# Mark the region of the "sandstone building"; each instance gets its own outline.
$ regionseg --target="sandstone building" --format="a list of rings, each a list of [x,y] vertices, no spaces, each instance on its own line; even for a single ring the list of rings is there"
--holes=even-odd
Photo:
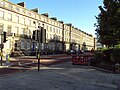
[[[43,27],[46,31],[46,43],[41,43],[40,46],[41,47],[41,51],[46,52],[50,52],[48,51],[55,52],[64,52],[72,49],[77,51],[83,49],[90,50],[93,48],[95,48],[95,41],[93,36],[77,28],[76,28],[70,23],[67,24],[62,21],[58,21],[56,17],[54,17],[50,18],[48,14],[48,13],[43,14],[39,14],[39,10],[37,8],[35,9],[28,10],[24,2],[16,4],[13,3],[8,1],[9,0],[0,0],[0,40],[1,44],[0,45],[4,44],[4,48],[3,49],[3,53],[7,53],[9,54],[14,51],[19,50],[24,52],[35,51],[37,47],[38,49],[38,42],[32,38],[34,29],[35,30],[39,30],[40,28],[38,27]],[[2,39],[3,35],[3,31],[7,33],[7,41],[4,43],[3,43]]]

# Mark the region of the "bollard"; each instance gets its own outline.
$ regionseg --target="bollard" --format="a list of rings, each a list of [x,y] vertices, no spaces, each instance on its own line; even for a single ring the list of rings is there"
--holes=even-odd
[[[40,58],[40,54],[38,54],[38,58]]]
[[[40,54],[38,54],[38,72],[40,69]]]
[[[9,54],[6,54],[6,65],[10,65],[10,58]]]

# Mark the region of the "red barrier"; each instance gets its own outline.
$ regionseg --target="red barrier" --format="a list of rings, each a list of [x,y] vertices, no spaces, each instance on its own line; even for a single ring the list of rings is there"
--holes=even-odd
[[[91,56],[92,57],[94,56],[92,55],[86,55],[82,54],[84,55],[76,55],[72,56],[72,64],[76,65],[77,63],[77,65],[82,64],[80,65],[85,65],[89,64]]]

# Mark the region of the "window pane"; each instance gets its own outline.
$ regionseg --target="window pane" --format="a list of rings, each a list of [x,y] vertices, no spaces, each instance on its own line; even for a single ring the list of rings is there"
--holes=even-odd
[[[19,12],[20,11],[19,7],[16,6],[16,11]]]
[[[31,14],[28,10],[28,16],[31,16]]]
[[[5,2],[4,1],[0,1],[0,6],[5,6]]]
[[[4,18],[4,12],[2,11],[0,11],[0,18]]]
[[[12,4],[9,3],[9,7],[8,5],[9,9],[12,9]]]
[[[19,22],[19,16],[16,16],[16,22]]]
[[[11,32],[12,26],[10,25],[8,25],[7,30],[7,35],[10,36],[11,36]]]
[[[32,20],[28,19],[28,25],[31,26],[31,21]]]
[[[19,32],[19,28],[17,27],[15,27],[15,32],[14,30],[15,36],[18,36]]]
[[[3,31],[3,24],[0,24],[0,35]]]
[[[7,18],[8,20],[12,20],[12,14],[9,13]]]
[[[22,18],[22,19],[21,23],[24,24],[25,24],[25,18]]]
[[[52,27],[50,27],[50,31],[52,32]]]
[[[26,12],[25,8],[24,10],[23,8],[22,13],[25,14]]]
[[[23,33],[21,34],[26,34],[25,29],[26,28],[22,28]]]

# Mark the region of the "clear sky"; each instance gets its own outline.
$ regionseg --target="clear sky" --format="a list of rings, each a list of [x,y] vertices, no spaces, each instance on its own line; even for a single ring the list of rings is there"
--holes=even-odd
[[[95,15],[96,16],[98,15],[100,11],[99,12],[98,6],[102,5],[103,4],[103,0],[8,0],[11,2],[15,3],[24,2],[22,1],[26,2],[26,5],[28,9],[39,8],[40,14],[47,13],[49,14],[49,17],[57,17],[58,21],[59,21],[63,20],[65,24],[66,23],[72,23],[72,25],[76,28],[82,29],[81,30],[93,35],[94,37],[95,35],[95,28],[97,27],[94,27],[94,23],[96,23]]]

